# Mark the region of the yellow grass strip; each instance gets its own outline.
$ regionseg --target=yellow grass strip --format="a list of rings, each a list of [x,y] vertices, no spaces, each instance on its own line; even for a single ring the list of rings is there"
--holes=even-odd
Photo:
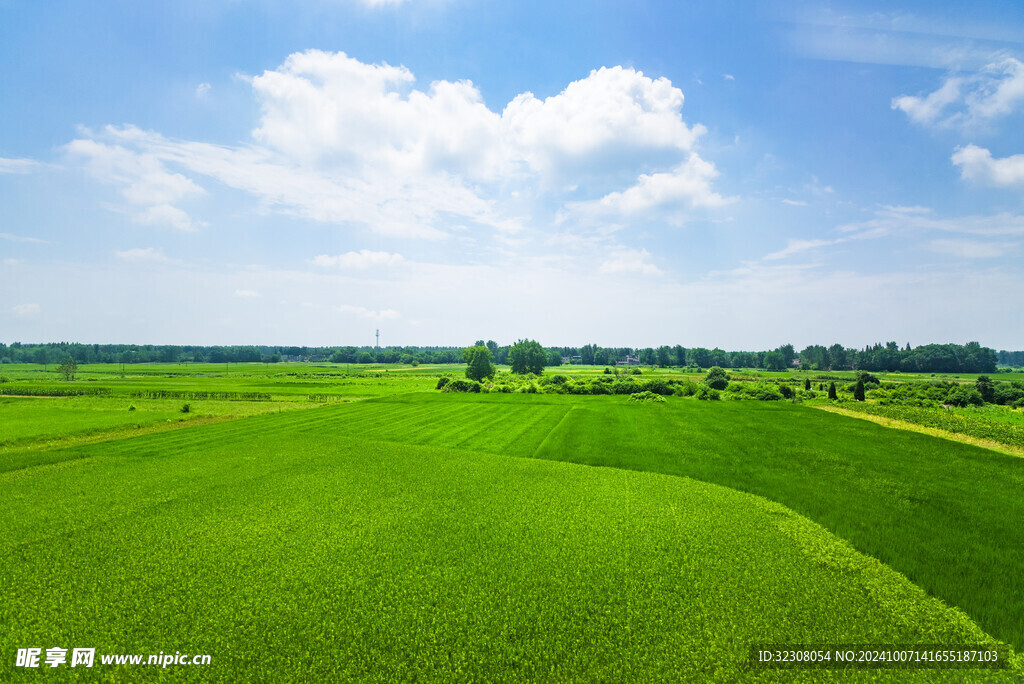
[[[989,440],[985,440],[970,436],[880,416],[862,413],[834,406],[818,405],[812,407],[814,408],[850,417],[869,421],[890,428],[916,432],[992,450],[1005,454],[1024,458],[1024,449]]]

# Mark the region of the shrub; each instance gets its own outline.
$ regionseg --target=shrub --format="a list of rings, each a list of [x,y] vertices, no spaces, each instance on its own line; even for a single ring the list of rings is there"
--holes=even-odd
[[[130,405],[128,409],[129,413],[130,412],[136,411],[136,407],[134,405]]]
[[[687,380],[677,384],[675,388],[674,393],[679,396],[693,396],[698,391],[698,385],[692,381]]]
[[[621,378],[613,383],[611,389],[614,394],[631,394],[642,391],[644,388],[637,382],[629,378]]]
[[[671,395],[674,391],[667,381],[660,379],[653,379],[647,382],[645,386],[646,390],[664,396]]]
[[[837,400],[838,398],[835,383],[831,381],[828,390],[828,398],[831,400]]]
[[[860,371],[857,375],[857,380],[866,383],[873,383],[876,385],[880,385],[879,379],[871,374],[865,371]]]
[[[996,387],[992,380],[986,376],[981,376],[976,379],[975,388],[980,394],[984,402],[989,403],[994,403]]]
[[[706,385],[700,385],[696,393],[696,398],[699,400],[720,400],[720,395],[718,390],[710,388]]]
[[[714,366],[710,368],[705,380],[706,383],[709,388],[717,390],[723,390],[728,386],[729,378],[728,374],[720,367]]]
[[[188,403],[184,403],[180,409],[180,412],[185,413],[189,413],[191,410],[191,405]]]
[[[764,382],[758,382],[750,393],[754,399],[762,401],[778,401],[784,399],[779,390],[779,386],[774,383]]]
[[[444,388],[444,392],[460,392],[479,393],[481,390],[481,384],[475,381],[458,378],[450,381]]]
[[[795,393],[793,389],[789,385],[783,384],[779,386],[779,391],[782,396],[787,399],[791,399]]]
[[[980,406],[984,403],[982,396],[976,389],[961,386],[953,390],[946,398],[946,403],[958,407],[964,407],[969,405]]]
[[[641,392],[631,394],[628,401],[633,402],[652,402],[654,403],[667,401],[662,396],[649,391],[643,391]]]
[[[451,382],[452,378],[448,376],[443,376],[438,379],[436,386],[436,390],[444,390],[447,385]]]

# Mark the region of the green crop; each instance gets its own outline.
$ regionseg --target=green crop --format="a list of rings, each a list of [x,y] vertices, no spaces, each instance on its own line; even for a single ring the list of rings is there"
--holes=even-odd
[[[350,434],[405,443],[449,445],[475,450],[687,476],[757,494],[787,505],[911,578],[930,593],[968,612],[986,631],[1024,648],[1024,608],[1006,597],[1024,595],[1024,529],[1017,523],[1024,518],[1024,460],[978,448],[781,402],[702,402],[674,399],[654,411],[621,398],[515,394],[478,396],[429,394],[373,401],[345,408]],[[384,423],[373,418],[376,404],[386,404]],[[539,417],[535,428],[523,429],[532,411]]]
[[[70,449],[77,454],[57,467],[28,468],[0,475],[0,626],[0,679],[9,680],[116,678],[135,682],[163,678],[167,673],[142,666],[40,673],[12,668],[16,647],[94,647],[98,653],[207,652],[213,659],[207,667],[177,667],[170,676],[193,681],[732,681],[753,678],[745,669],[748,646],[754,642],[989,643],[990,638],[959,611],[948,608],[899,575],[786,508],[758,497],[686,478],[503,456],[468,449],[477,443],[504,450],[487,432],[505,432],[500,411],[512,409],[524,432],[512,448],[524,454],[590,409],[564,402],[488,403],[463,395],[450,402],[380,401],[264,416]],[[424,407],[441,425],[433,440],[472,431],[458,449],[385,442],[358,426],[372,420],[393,438],[421,427]],[[939,671],[899,671],[842,676],[841,680],[937,681]],[[841,679],[829,672],[767,672],[756,679],[779,681]],[[637,405],[622,416],[665,415]]]

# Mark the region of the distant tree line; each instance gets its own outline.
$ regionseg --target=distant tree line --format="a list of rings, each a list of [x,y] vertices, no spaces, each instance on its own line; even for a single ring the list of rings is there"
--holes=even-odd
[[[320,347],[239,345],[226,346],[176,345],[149,345],[60,343],[26,344],[16,342],[10,345],[0,343],[0,363],[20,363],[59,364],[69,358],[80,364],[103,363],[229,363],[299,361],[313,362],[360,363],[457,363],[462,362],[462,347],[448,347],[383,347],[378,350],[371,346]]]
[[[534,364],[540,352],[547,356],[544,366],[553,367],[564,363],[599,366],[631,364],[700,368],[750,368],[782,371],[795,365],[812,370],[847,370],[964,373],[994,373],[997,365],[1024,366],[1024,351],[995,351],[976,342],[964,344],[929,344],[913,348],[890,342],[857,349],[835,344],[830,346],[812,345],[797,353],[790,343],[767,351],[729,351],[699,347],[687,348],[680,345],[643,348],[607,347],[591,344],[580,347],[535,347],[532,351]],[[462,346],[390,346],[377,349],[371,346],[298,347],[288,346],[107,345],[74,343],[15,344],[0,344],[0,363],[59,364],[70,358],[79,364],[100,363],[228,363],[298,361],[356,364],[379,363],[465,363]],[[493,341],[478,340],[473,346],[487,348],[494,364],[509,365],[512,345],[499,345]]]
[[[1024,367],[1024,351],[1012,351],[1000,350],[997,355],[997,360],[1000,365],[1016,367]]]
[[[884,345],[876,344],[861,350],[849,349],[837,344],[830,347],[812,346],[805,348],[800,354],[802,368],[814,370],[848,370],[957,373],[988,373],[996,371],[998,360],[996,352],[975,342],[970,342],[964,345],[950,344],[928,344],[913,348],[908,344],[901,348],[893,341]]]

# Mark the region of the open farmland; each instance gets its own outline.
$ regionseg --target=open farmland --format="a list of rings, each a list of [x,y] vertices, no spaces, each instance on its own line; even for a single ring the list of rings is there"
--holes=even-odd
[[[434,368],[353,376],[336,368],[310,369],[322,378],[296,391],[297,378],[254,369],[247,378],[144,376],[152,390],[267,392],[265,414],[129,438],[118,431],[64,438],[66,446],[47,446],[45,428],[31,434],[31,408],[92,414],[131,398],[143,388],[139,378],[108,377],[106,396],[17,399],[1,406],[24,440],[0,452],[1,555],[13,561],[0,568],[0,640],[6,653],[25,646],[95,647],[98,653],[210,653],[212,666],[174,669],[175,677],[211,681],[324,679],[435,680],[728,680],[753,676],[743,668],[751,643],[1021,643],[1021,489],[1024,460],[788,404],[705,402],[673,397],[661,405],[635,405],[618,396],[424,394],[437,380]],[[937,681],[941,671],[862,672],[860,679]],[[160,677],[160,670],[108,666],[107,675],[132,681]],[[806,681],[852,678],[818,670],[804,673]],[[947,673],[950,681],[987,678],[978,670]],[[757,679],[791,681],[794,673],[762,672]]]

